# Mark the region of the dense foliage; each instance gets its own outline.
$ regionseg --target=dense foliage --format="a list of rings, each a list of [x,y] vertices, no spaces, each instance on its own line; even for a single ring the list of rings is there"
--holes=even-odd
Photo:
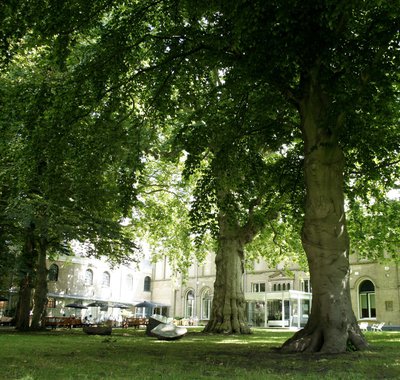
[[[4,108],[0,121],[4,139],[0,172],[2,180],[2,220],[37,230],[49,240],[79,238],[102,242],[127,242],[117,221],[134,205],[136,195],[154,184],[143,169],[149,158],[185,156],[183,176],[193,187],[181,198],[192,203],[180,231],[185,235],[174,241],[186,250],[191,246],[190,230],[198,244],[210,232],[219,242],[219,254],[228,234],[242,263],[242,248],[264,230],[252,246],[268,245],[267,253],[276,257],[275,244],[283,255],[298,248],[299,240],[290,236],[292,229],[299,232],[310,268],[314,291],[312,315],[306,329],[285,345],[287,350],[336,352],[345,350],[348,341],[359,350],[367,347],[352,313],[348,293],[348,258],[350,251],[345,205],[350,208],[350,233],[372,236],[356,247],[376,258],[395,254],[396,242],[390,243],[397,228],[390,217],[383,232],[380,216],[397,215],[397,202],[382,201],[382,194],[395,187],[399,172],[399,27],[399,2],[347,1],[300,2],[296,0],[278,1],[156,1],[152,0],[105,2],[75,0],[69,3],[7,2],[0,7],[5,20],[0,30],[3,67],[1,101]],[[164,197],[139,199],[151,222],[159,216],[167,226],[177,220],[164,211],[175,202]],[[155,236],[168,232],[165,226],[158,226]],[[356,227],[362,218],[365,229]],[[379,248],[371,251],[371,241]],[[386,238],[386,245],[375,243]]]

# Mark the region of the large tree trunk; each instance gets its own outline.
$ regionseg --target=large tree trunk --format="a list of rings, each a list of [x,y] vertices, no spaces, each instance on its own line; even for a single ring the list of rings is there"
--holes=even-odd
[[[47,302],[47,295],[48,291],[47,280],[47,275],[48,271],[46,267],[47,245],[48,245],[46,239],[42,238],[39,243],[39,247],[38,258],[36,268],[36,277],[34,297],[34,306],[31,324],[31,329],[36,330],[44,328],[42,321],[45,315]]]
[[[30,314],[33,284],[34,270],[34,265],[36,257],[34,234],[34,227],[32,226],[26,230],[25,242],[19,264],[19,290],[16,314],[16,329],[22,331],[27,331],[30,327]]]
[[[30,273],[25,273],[24,277],[20,279],[19,286],[18,299],[16,311],[16,329],[20,331],[25,331],[29,330],[30,326],[30,311],[31,307],[32,285],[32,277]]]
[[[218,247],[216,257],[216,279],[214,285],[214,294],[210,319],[203,332],[224,333],[237,333],[246,334],[250,333],[245,314],[245,302],[243,289],[244,257],[244,241],[240,227],[235,225],[230,224],[226,216],[219,217],[219,230]]]
[[[282,351],[300,351],[334,353],[345,352],[348,347],[360,350],[367,348],[367,343],[358,326],[351,304],[349,286],[349,241],[347,232],[344,205],[343,175],[344,157],[335,133],[341,118],[328,120],[326,109],[326,100],[321,89],[310,79],[307,95],[300,104],[300,109],[305,147],[305,158],[304,167],[307,194],[305,216],[302,233],[302,243],[308,259],[313,294],[311,314],[306,327],[297,333],[282,346]]]

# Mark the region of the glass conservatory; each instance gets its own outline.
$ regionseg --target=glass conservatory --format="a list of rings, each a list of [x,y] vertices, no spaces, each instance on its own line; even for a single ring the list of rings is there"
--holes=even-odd
[[[249,325],[255,327],[295,327],[297,328],[304,327],[308,320],[311,307],[311,293],[307,292],[292,290],[285,291],[263,292],[255,292],[245,293],[247,316]]]

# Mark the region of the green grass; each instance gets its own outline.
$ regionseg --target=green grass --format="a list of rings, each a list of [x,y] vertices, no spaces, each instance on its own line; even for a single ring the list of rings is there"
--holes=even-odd
[[[254,329],[251,336],[227,336],[205,335],[199,331],[191,330],[188,335],[178,341],[161,341],[145,336],[144,330],[122,329],[115,329],[110,337],[85,335],[80,329],[72,330],[58,330],[36,333],[18,333],[9,329],[0,329],[0,379],[44,380],[49,379],[185,379],[279,379],[400,379],[400,332],[367,333],[367,337],[372,347],[371,351],[331,355],[281,354],[272,349],[283,343],[292,333],[288,332]]]

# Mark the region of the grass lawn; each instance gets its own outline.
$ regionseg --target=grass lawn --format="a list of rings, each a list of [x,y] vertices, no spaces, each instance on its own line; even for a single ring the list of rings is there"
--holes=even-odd
[[[56,330],[37,333],[20,333],[8,328],[1,328],[0,333],[0,379],[46,380],[85,379],[222,379],[347,379],[400,379],[400,332],[366,333],[368,339],[372,346],[371,351],[331,355],[280,354],[272,350],[291,336],[293,332],[254,329],[251,336],[226,336],[206,335],[193,329],[180,341],[161,341],[145,336],[144,330],[124,329],[114,329],[112,337],[90,336],[83,333],[81,329],[69,330]]]

